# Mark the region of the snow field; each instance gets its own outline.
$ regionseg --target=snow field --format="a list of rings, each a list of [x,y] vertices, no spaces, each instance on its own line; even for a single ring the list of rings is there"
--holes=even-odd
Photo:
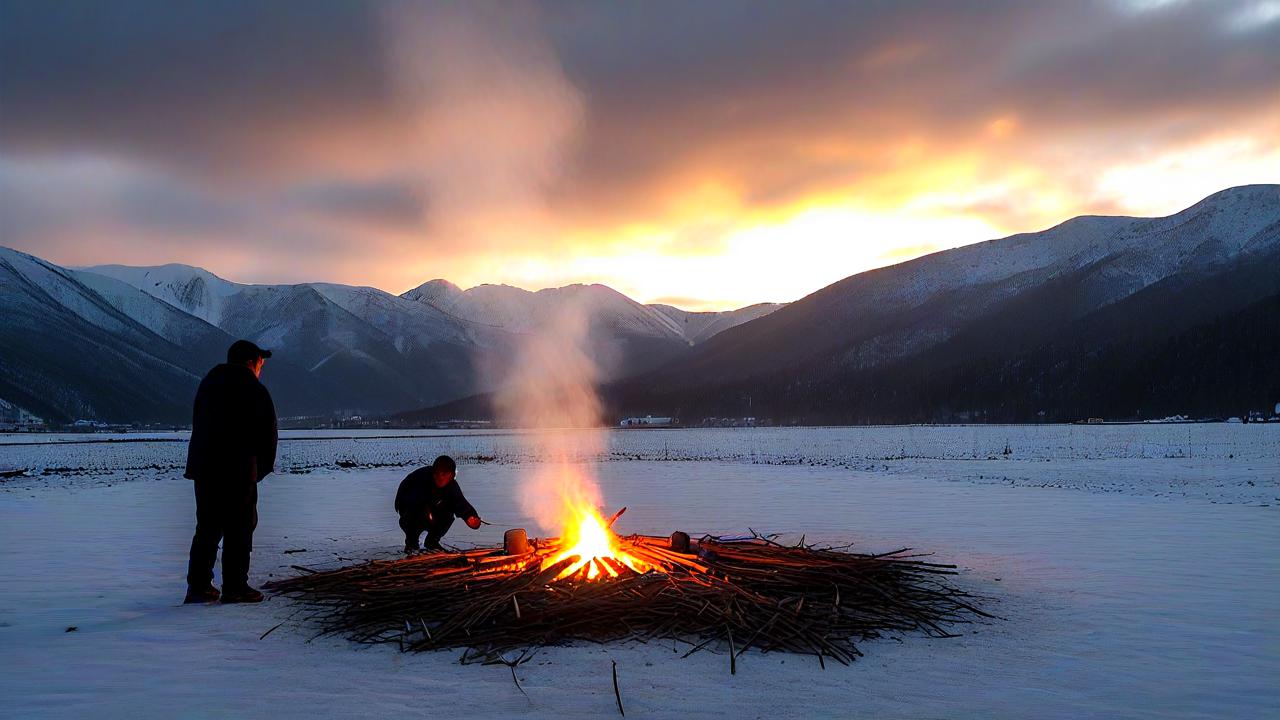
[[[611,507],[627,506],[619,532],[784,532],[873,552],[911,546],[963,567],[959,582],[985,597],[1002,621],[959,628],[960,638],[889,637],[860,645],[866,656],[851,667],[818,668],[815,658],[748,652],[731,677],[723,649],[678,659],[685,649],[658,644],[546,649],[519,671],[525,699],[504,667],[460,666],[455,653],[401,655],[392,648],[358,648],[334,637],[314,640],[281,598],[256,606],[179,606],[194,513],[190,484],[173,470],[182,442],[0,447],[0,462],[12,462],[11,451],[43,453],[47,467],[84,466],[93,474],[54,473],[0,483],[0,692],[2,717],[222,717],[234,714],[329,717],[422,714],[442,703],[465,716],[598,717],[615,713],[610,668],[616,659],[627,717],[1255,718],[1280,713],[1280,626],[1275,479],[1279,474],[1273,426],[1112,426],[1079,427],[653,431],[612,433],[609,458],[590,461]],[[390,503],[404,467],[337,466],[336,461],[385,462],[475,452],[459,469],[465,491],[493,526],[473,532],[459,526],[447,540],[460,545],[498,543],[505,525],[527,525],[514,494],[538,453],[519,454],[509,434],[446,433],[405,439],[318,440],[314,432],[282,447],[290,460],[317,463],[309,472],[283,472],[263,481],[252,580],[257,584],[293,569],[392,554],[401,540]],[[134,471],[109,472],[110,457],[136,463]],[[1164,492],[1174,472],[1187,493]]]
[[[638,430],[610,430],[605,453],[575,457],[577,461],[689,460],[778,465],[816,465],[933,476],[982,484],[1063,487],[1095,491],[1194,497],[1214,502],[1280,505],[1280,424],[1142,424],[1138,425],[888,426],[883,427]],[[544,433],[533,431],[332,431],[284,431],[277,463],[277,474],[427,465],[439,454],[451,454],[462,462],[506,464],[545,460],[559,450]],[[185,432],[130,435],[0,434],[0,469],[23,469],[26,475],[0,484],[0,489],[70,481],[108,483],[181,474],[186,454]]]

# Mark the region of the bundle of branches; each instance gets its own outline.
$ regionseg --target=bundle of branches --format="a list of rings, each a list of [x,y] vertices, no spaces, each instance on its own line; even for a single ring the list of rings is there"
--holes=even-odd
[[[268,589],[303,602],[303,616],[318,625],[320,635],[339,634],[363,643],[392,643],[407,651],[466,647],[462,661],[498,658],[503,652],[577,640],[600,642],[669,639],[692,646],[685,656],[716,642],[729,649],[732,671],[737,657],[749,648],[810,654],[847,663],[861,654],[854,643],[890,631],[918,631],[937,637],[951,636],[945,626],[991,616],[976,607],[971,596],[945,582],[956,567],[923,561],[907,549],[876,555],[857,554],[839,549],[780,545],[771,538],[757,535],[745,539],[701,538],[688,554],[670,551],[667,539],[634,535],[620,540],[621,550],[648,566],[642,574],[619,562],[605,561],[610,572],[588,580],[584,571],[563,579],[556,579],[576,558],[545,566],[559,548],[555,540],[540,542],[530,554],[511,558],[497,548],[378,561],[326,571],[316,571],[268,584]]]

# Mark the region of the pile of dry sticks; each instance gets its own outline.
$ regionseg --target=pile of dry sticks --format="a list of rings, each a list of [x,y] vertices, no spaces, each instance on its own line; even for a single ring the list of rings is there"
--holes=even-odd
[[[543,560],[557,552],[556,540],[535,541],[533,552],[512,558],[497,548],[378,561],[326,571],[297,567],[306,574],[270,583],[267,589],[302,602],[302,617],[318,626],[320,635],[340,634],[362,643],[392,643],[407,651],[464,648],[463,661],[494,661],[505,652],[579,640],[599,642],[673,640],[691,646],[685,656],[714,643],[729,651],[731,671],[736,671],[736,658],[748,649],[805,653],[846,663],[861,655],[854,642],[888,632],[918,631],[941,638],[952,635],[944,627],[991,616],[974,605],[972,596],[944,582],[955,566],[926,562],[906,549],[877,555],[857,554],[840,549],[781,545],[772,538],[754,534],[746,539],[702,538],[686,554],[671,551],[667,537],[631,536],[620,538],[621,549],[655,568],[641,574],[614,562],[618,576],[589,580],[582,574],[554,580],[573,558],[543,569]]]

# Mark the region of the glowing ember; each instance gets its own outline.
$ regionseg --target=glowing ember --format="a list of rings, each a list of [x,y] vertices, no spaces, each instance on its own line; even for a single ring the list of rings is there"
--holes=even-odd
[[[618,572],[613,564],[622,565],[642,574],[649,568],[649,564],[621,550],[618,539],[595,510],[589,507],[574,507],[571,512],[575,516],[567,523],[561,546],[561,551],[543,560],[542,565],[544,569],[575,555],[578,559],[557,575],[556,580],[564,579],[584,570],[589,581],[604,575],[617,578]]]

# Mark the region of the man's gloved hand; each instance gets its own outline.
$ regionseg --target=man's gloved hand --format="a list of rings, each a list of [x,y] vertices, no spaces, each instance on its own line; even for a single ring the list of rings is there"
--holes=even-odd
[[[481,525],[481,519],[477,516],[472,516],[465,519],[465,523],[472,529],[479,529]]]

